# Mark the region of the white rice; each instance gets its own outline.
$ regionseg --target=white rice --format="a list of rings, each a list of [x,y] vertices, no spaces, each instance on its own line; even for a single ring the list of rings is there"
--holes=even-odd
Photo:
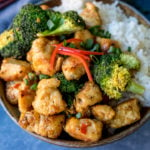
[[[137,55],[141,62],[141,67],[140,71],[136,73],[135,78],[137,82],[145,87],[145,91],[143,96],[135,95],[131,94],[131,98],[136,96],[141,102],[144,106],[150,106],[150,29],[142,25],[138,24],[138,22],[136,18],[132,17],[127,17],[119,7],[117,7],[117,2],[116,2],[111,5],[107,4],[103,4],[102,2],[96,2],[93,0],[62,0],[62,5],[58,7],[56,7],[53,9],[62,12],[69,10],[74,10],[80,13],[84,7],[84,3],[88,1],[93,1],[93,2],[99,9],[100,15],[102,19],[103,23],[103,28],[107,30],[111,33],[112,37],[112,39],[118,40],[120,42],[122,50],[126,51],[129,46],[132,47],[132,52]]]

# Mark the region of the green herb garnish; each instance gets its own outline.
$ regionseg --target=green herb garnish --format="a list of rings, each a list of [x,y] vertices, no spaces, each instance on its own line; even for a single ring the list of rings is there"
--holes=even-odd
[[[127,50],[129,51],[127,52],[131,52],[132,50],[133,49],[129,46]]]
[[[50,77],[50,76],[42,74],[40,74],[39,77],[40,80],[45,79],[49,79]]]
[[[102,29],[101,30],[101,26],[94,26],[89,29],[89,30],[93,35],[98,36],[104,38],[109,38],[110,40],[111,36],[111,32],[110,34],[109,32]]]
[[[26,85],[29,85],[29,80],[24,78],[23,80]]]
[[[108,51],[108,53],[121,54],[122,52],[120,48],[118,48],[111,46]]]
[[[76,115],[76,118],[79,119],[83,116],[82,115],[79,111]]]
[[[39,84],[35,83],[34,84],[30,86],[31,91],[32,90],[36,90],[37,89],[37,85]]]
[[[34,79],[35,81],[37,79],[36,74],[35,74],[31,72],[29,72],[28,75],[29,79],[32,80]]]

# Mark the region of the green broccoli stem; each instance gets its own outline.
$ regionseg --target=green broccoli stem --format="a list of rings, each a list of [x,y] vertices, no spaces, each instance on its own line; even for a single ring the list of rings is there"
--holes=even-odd
[[[144,93],[145,89],[142,85],[139,84],[132,80],[128,83],[126,90],[133,93],[141,95]]]

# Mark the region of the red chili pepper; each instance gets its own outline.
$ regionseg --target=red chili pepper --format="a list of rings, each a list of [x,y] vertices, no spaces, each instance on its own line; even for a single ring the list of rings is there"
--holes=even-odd
[[[58,53],[64,55],[68,55],[76,58],[80,60],[82,63],[86,71],[89,81],[93,81],[93,79],[90,71],[87,63],[82,57],[81,54],[79,55],[68,52],[60,51],[58,51]]]
[[[85,134],[87,133],[87,129],[88,125],[84,123],[82,123],[81,127],[81,131],[84,135]]]
[[[58,51],[59,54],[59,50],[61,52],[65,52],[73,54],[80,56],[86,60],[90,61],[91,60],[89,56],[86,56],[82,54],[78,53],[74,53],[73,51],[69,51],[61,50],[61,47]]]
[[[75,57],[81,61],[86,71],[89,81],[93,81],[93,80],[90,70],[86,61],[86,60],[90,61],[90,57],[85,55],[102,55],[105,53],[101,52],[94,52],[83,50],[67,47],[63,46],[63,43],[59,43],[61,44],[54,44],[52,45],[56,47],[55,48],[52,54],[50,61],[50,70],[53,70],[54,68],[55,61],[57,53],[59,54],[66,55],[70,56]],[[65,41],[69,43],[74,42],[82,42],[82,40],[73,38]]]
[[[16,83],[14,86],[14,88],[18,88],[20,85],[20,83]]]
[[[54,66],[56,58],[57,53],[59,48],[60,48],[61,45],[59,44],[53,51],[52,56],[51,54],[50,65],[50,70],[54,70]]]
[[[102,55],[105,53],[103,52],[94,52],[82,50],[77,49],[68,47],[61,46],[59,50],[70,51],[74,52],[75,53],[79,53],[87,55]]]

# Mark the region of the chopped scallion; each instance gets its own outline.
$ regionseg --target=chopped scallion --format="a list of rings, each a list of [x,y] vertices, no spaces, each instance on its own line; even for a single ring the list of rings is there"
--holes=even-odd
[[[127,52],[131,52],[132,48],[129,46],[127,50],[129,51]]]
[[[26,85],[29,85],[29,80],[24,78],[23,80]]]
[[[29,88],[32,90],[36,90],[37,89],[37,85],[39,84],[35,83]]]
[[[69,45],[70,48],[76,48],[75,44],[71,43]]]
[[[51,78],[50,77],[50,76],[42,74],[40,74],[39,77],[40,80],[45,79]]]
[[[67,46],[67,41],[65,39],[63,42],[63,46]]]
[[[92,39],[87,39],[85,42],[85,48],[88,50],[92,48],[94,43],[94,40]]]
[[[36,75],[34,73],[30,72],[28,74],[29,79],[31,80],[36,78]]]
[[[76,115],[76,118],[79,119],[83,116],[82,115],[79,111]]]

